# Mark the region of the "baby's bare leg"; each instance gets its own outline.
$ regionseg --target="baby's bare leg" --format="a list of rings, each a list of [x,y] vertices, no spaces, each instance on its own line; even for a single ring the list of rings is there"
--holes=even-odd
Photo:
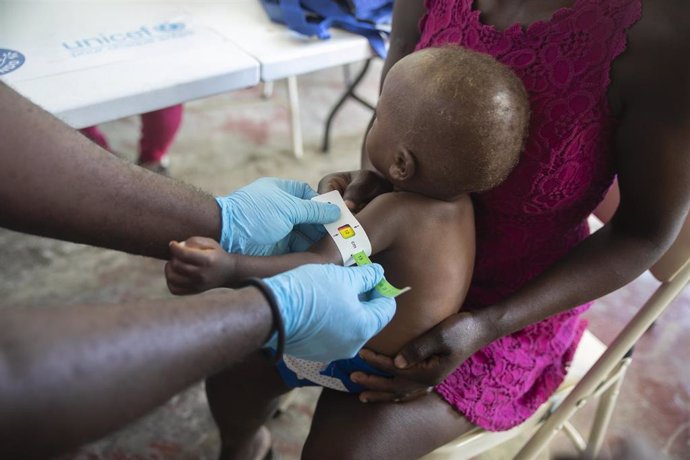
[[[406,403],[380,403],[364,404],[359,402],[356,395],[324,389],[318,403],[311,430],[302,455],[303,459],[355,460],[378,459],[416,459],[466,432],[474,426],[438,396],[434,393]]]
[[[275,409],[278,396],[289,391],[268,356],[261,351],[249,356],[246,360],[211,377],[206,380],[206,391],[212,415],[219,429],[222,444],[220,459],[252,459],[259,455],[263,456],[261,443],[265,442],[265,432],[258,431]]]

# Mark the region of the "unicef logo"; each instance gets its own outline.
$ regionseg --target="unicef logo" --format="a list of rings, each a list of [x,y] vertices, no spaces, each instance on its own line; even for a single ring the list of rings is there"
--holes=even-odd
[[[19,52],[13,50],[0,48],[0,75],[12,72],[23,65],[25,61],[25,58],[23,54]]]
[[[159,32],[167,33],[178,32],[182,31],[186,27],[184,23],[178,22],[166,22],[158,25],[153,28]]]
[[[138,46],[144,46],[175,39],[180,39],[193,34],[192,28],[188,28],[184,22],[180,21],[169,20],[152,25],[143,25],[138,28],[116,32],[102,32],[95,35],[62,42],[62,46],[72,57],[76,57]]]

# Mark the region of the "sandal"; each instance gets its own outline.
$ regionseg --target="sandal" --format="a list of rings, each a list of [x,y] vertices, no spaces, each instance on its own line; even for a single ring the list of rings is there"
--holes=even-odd
[[[155,173],[168,177],[170,177],[169,170],[169,165],[170,161],[169,161],[168,157],[164,157],[160,162],[153,162],[155,163],[137,161],[137,165],[141,167],[149,170]]]

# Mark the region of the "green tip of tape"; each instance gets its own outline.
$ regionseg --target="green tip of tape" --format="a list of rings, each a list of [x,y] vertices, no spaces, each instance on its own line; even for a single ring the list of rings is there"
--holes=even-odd
[[[391,284],[384,278],[374,287],[381,295],[385,297],[394,298],[410,290],[412,288],[408,287],[400,289],[397,288]],[[362,266],[372,264],[372,261],[368,257],[364,251],[362,251],[352,255],[353,258],[358,266]]]

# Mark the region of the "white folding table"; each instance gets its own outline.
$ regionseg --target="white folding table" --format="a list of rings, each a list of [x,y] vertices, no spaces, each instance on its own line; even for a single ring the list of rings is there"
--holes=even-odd
[[[182,6],[168,3],[58,2],[37,2],[12,0],[0,2],[0,64],[5,49],[20,52],[25,61],[13,70],[0,75],[0,79],[31,100],[76,128],[159,109],[206,96],[255,85],[259,82],[259,63],[224,34],[200,20]]]
[[[303,152],[297,83],[296,77],[301,74],[333,67],[367,60],[374,56],[368,42],[364,37],[337,29],[331,29],[332,37],[328,40],[306,37],[292,31],[283,25],[274,23],[269,19],[259,0],[230,0],[219,2],[202,1],[185,3],[186,9],[231,40],[260,63],[260,80],[270,85],[274,80],[287,79],[293,138],[293,149],[296,156],[301,157]]]
[[[296,76],[309,72],[371,59],[373,53],[366,39],[358,35],[334,29],[330,40],[304,37],[270,21],[258,0],[192,1],[180,2],[157,0],[142,2],[83,1],[79,2],[0,0],[0,69],[3,50],[20,52],[26,61],[9,73],[0,74],[0,79],[28,98],[74,127],[79,128],[158,109],[211,95],[281,79],[287,80],[295,156],[302,157],[303,151]]]

